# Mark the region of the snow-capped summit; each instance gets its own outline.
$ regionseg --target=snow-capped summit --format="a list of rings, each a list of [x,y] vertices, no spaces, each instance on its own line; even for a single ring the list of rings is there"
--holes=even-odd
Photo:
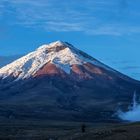
[[[0,76],[3,80],[4,79],[9,76],[16,78],[16,80],[28,78],[33,76],[41,69],[47,64],[50,63],[52,68],[53,63],[55,65],[55,69],[60,68],[60,70],[66,72],[64,73],[70,74],[72,66],[76,64],[77,65],[82,65],[88,62],[105,68],[108,69],[108,67],[107,67],[88,55],[72,46],[71,44],[64,42],[60,41],[56,41],[47,45],[46,44],[41,46],[33,52],[30,53],[11,63],[0,69]]]
[[[0,98],[1,106],[2,110],[0,114],[1,117],[11,118],[12,117],[20,119],[26,118],[43,119],[55,120],[76,121],[91,121],[92,122],[97,120],[98,122],[111,120],[112,122],[119,104],[126,110],[130,104],[133,96],[133,91],[135,90],[140,94],[140,83],[126,76],[103,64],[97,60],[85,53],[77,49],[73,46],[66,42],[58,41],[47,45],[43,45],[34,51],[4,67],[0,69]]]
[[[53,42],[48,45],[46,45],[46,44],[41,46],[36,50],[43,50],[50,49],[57,50],[55,49],[61,47],[65,45],[66,47],[66,43],[62,41],[55,41],[57,42]]]

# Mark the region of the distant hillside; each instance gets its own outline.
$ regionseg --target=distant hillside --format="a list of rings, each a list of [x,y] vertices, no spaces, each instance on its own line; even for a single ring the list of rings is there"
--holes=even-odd
[[[0,67],[2,67],[8,64],[17,59],[21,57],[21,55],[14,55],[10,56],[0,56]]]

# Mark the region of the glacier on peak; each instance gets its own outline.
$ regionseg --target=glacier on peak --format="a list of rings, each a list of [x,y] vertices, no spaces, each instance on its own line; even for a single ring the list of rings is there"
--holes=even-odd
[[[71,66],[74,64],[82,65],[83,64],[89,62],[104,68],[109,69],[109,68],[95,59],[89,56],[85,53],[77,49],[70,44],[65,42],[60,41],[56,41],[47,45],[43,45],[41,46],[36,50],[35,51],[28,54],[7,65],[0,69],[0,76],[3,80],[4,79],[7,77],[12,75],[12,76],[16,77],[16,80],[23,79],[31,77],[40,69],[46,64],[50,62],[50,63],[54,64],[58,67],[60,68],[68,74],[70,74]]]

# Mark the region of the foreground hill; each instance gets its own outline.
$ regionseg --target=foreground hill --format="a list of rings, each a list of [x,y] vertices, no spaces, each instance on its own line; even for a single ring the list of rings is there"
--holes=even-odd
[[[54,121],[47,121],[21,120],[13,120],[15,119],[11,120],[0,121],[0,139],[3,140],[17,140],[21,139],[28,140],[51,140],[49,139],[56,140],[139,140],[140,136],[140,123],[127,124],[123,124],[107,123],[108,124],[100,123],[85,123],[86,126],[85,133],[82,133],[81,129],[81,125],[84,123],[78,122],[68,122],[60,121],[62,122]]]

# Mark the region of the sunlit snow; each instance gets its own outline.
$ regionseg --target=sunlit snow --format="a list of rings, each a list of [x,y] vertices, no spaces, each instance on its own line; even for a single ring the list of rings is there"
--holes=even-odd
[[[104,68],[109,69],[109,68],[98,61],[91,57],[89,57],[82,53],[82,52],[71,45],[67,43],[61,41],[57,41],[47,45],[43,45],[36,50],[37,51],[32,52],[21,58],[11,63],[0,69],[0,77],[4,78],[3,79],[11,75],[17,78],[17,80],[22,79],[28,78],[32,76],[42,67],[49,62],[54,64],[58,67],[65,71],[65,72],[69,74],[71,69],[71,65],[76,64],[81,65],[84,63],[89,62]],[[60,46],[64,46],[64,49],[57,51],[57,47]],[[112,70],[111,68],[110,70]]]

